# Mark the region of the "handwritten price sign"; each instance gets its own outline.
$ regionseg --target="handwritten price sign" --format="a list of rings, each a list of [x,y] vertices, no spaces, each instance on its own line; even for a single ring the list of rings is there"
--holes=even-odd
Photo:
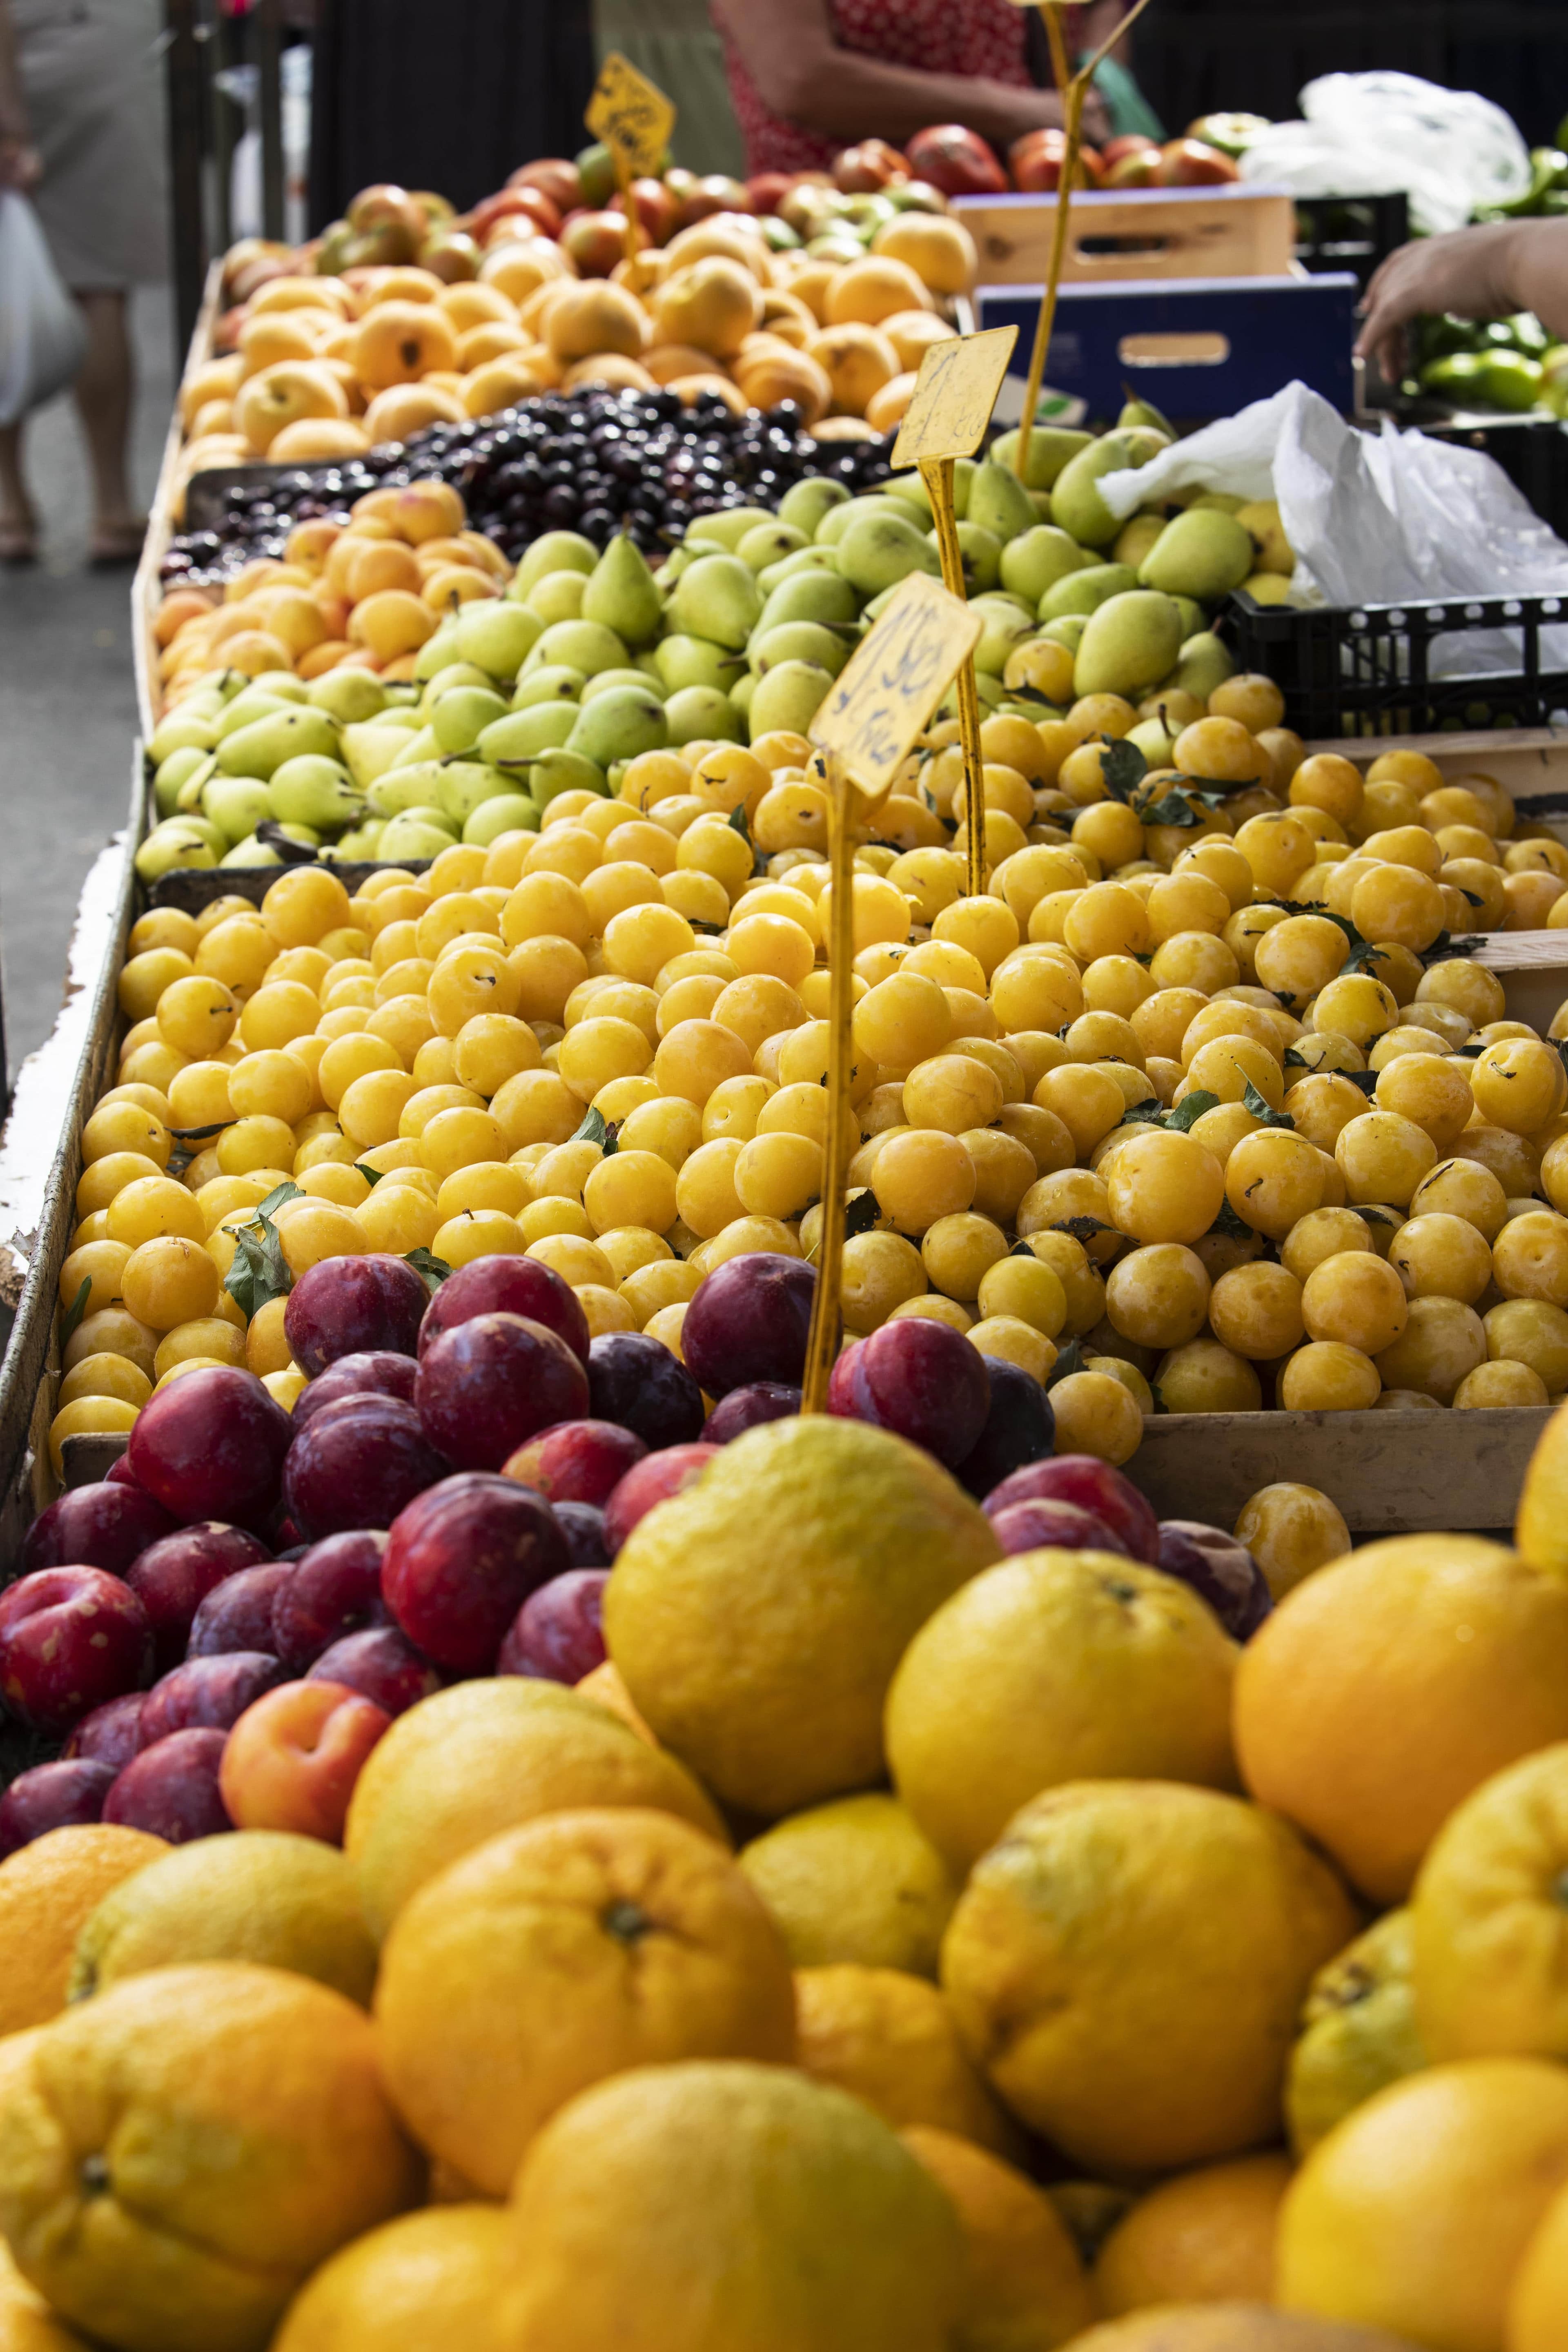
[[[676,109],[659,89],[637,71],[621,53],[613,52],[604,61],[585,117],[587,128],[613,150],[625,181],[656,173],[664,156],[676,119]]]
[[[921,360],[917,383],[893,450],[891,462],[895,471],[942,457],[967,457],[978,448],[992,414],[1018,333],[1015,325],[950,339],[929,346]]]
[[[812,741],[839,761],[858,788],[872,801],[885,793],[962,664],[971,655],[982,631],[982,617],[925,573],[912,573],[904,581],[843,672],[809,728]]]

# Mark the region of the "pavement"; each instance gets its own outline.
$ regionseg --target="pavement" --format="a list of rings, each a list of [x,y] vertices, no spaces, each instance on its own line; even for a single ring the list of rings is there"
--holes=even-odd
[[[97,572],[88,568],[89,508],[84,456],[69,396],[53,402],[28,421],[26,454],[34,499],[44,520],[43,558],[35,568],[0,568],[0,922],[6,1064],[13,1080],[22,1059],[47,1036],[63,1001],[67,953],[81,885],[93,858],[127,819],[136,717],[132,657],[129,569]],[[133,488],[143,505],[152,498],[175,380],[168,289],[149,287],[132,299],[139,381],[133,431]]]

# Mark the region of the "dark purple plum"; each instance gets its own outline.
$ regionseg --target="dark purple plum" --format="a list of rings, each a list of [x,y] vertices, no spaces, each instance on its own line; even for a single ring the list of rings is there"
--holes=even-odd
[[[422,1276],[402,1257],[382,1252],[324,1259],[302,1274],[289,1294],[284,1319],[284,1335],[294,1360],[310,1378],[344,1357],[371,1350],[413,1355],[429,1297]]]
[[[142,1701],[142,1729],[143,1748],[174,1733],[195,1728],[229,1729],[251,1703],[287,1677],[276,1656],[257,1651],[189,1659],[156,1683]]]
[[[1251,1551],[1221,1528],[1195,1521],[1171,1520],[1160,1523],[1158,1567],[1189,1585],[1206,1601],[1232,1638],[1244,1643],[1257,1631],[1274,1605],[1267,1581]]]
[[[539,1589],[524,1602],[502,1643],[497,1662],[497,1673],[574,1684],[604,1662],[606,1651],[602,1629],[603,1594],[608,1573],[603,1570],[571,1570]]]
[[[681,1328],[681,1349],[687,1367],[703,1390],[720,1399],[734,1389],[764,1381],[797,1385],[803,1377],[816,1280],[815,1268],[801,1259],[759,1251],[731,1257],[706,1276],[690,1300]]]
[[[102,1820],[143,1830],[175,1845],[234,1829],[219,1790],[219,1769],[228,1734],[218,1728],[191,1728],[175,1732],[142,1750],[116,1777],[104,1800]]]
[[[360,1529],[338,1532],[308,1549],[274,1603],[268,1646],[291,1673],[301,1674],[331,1644],[349,1635],[384,1624],[388,1621],[381,1591],[381,1568],[388,1539],[384,1531]]]
[[[606,1538],[605,1510],[585,1503],[557,1502],[551,1507],[567,1544],[572,1568],[581,1570],[609,1568],[610,1557]]]
[[[121,1576],[145,1547],[175,1529],[179,1522],[144,1490],[129,1484],[107,1481],[68,1490],[36,1518],[27,1530],[21,1548],[20,1567],[23,1573],[51,1567],[82,1563]]]
[[[17,1580],[0,1593],[0,1692],[11,1715],[31,1728],[61,1735],[105,1702],[147,1685],[154,1669],[153,1629],[142,1601],[127,1582],[96,1568],[76,1565],[38,1570]]]
[[[798,1414],[802,1399],[801,1388],[776,1381],[759,1381],[731,1390],[720,1400],[708,1418],[701,1433],[704,1442],[724,1445],[753,1426]]]
[[[382,1570],[382,1592],[395,1622],[416,1646],[449,1673],[479,1675],[491,1671],[503,1637],[526,1598],[570,1566],[565,1540],[545,1501],[531,1490],[498,1476],[468,1473],[448,1478],[407,1507],[393,1525]]]
[[[117,1775],[112,1764],[86,1757],[48,1762],[23,1771],[13,1780],[0,1800],[0,1861],[38,1837],[58,1828],[96,1823],[101,1818],[104,1802]]]
[[[974,1448],[958,1467],[959,1481],[979,1500],[1019,1467],[1051,1455],[1055,1434],[1054,1415],[1046,1391],[1031,1373],[1005,1360],[985,1354],[983,1359],[990,1381],[991,1400],[986,1420]]]
[[[144,1695],[139,1690],[103,1704],[79,1721],[62,1751],[67,1759],[81,1758],[107,1764],[116,1773],[139,1752],[143,1743],[141,1732],[141,1716]]]
[[[601,1508],[624,1475],[647,1455],[647,1449],[634,1433],[613,1423],[586,1419],[553,1423],[519,1447],[503,1465],[503,1475],[541,1493],[555,1507],[563,1502],[586,1503]]]
[[[419,1331],[418,1352],[422,1358],[443,1334],[467,1321],[493,1313],[510,1313],[541,1324],[563,1339],[584,1366],[588,1362],[589,1333],[585,1315],[572,1288],[552,1269],[527,1256],[496,1255],[476,1258],[447,1277],[430,1301]]]
[[[311,1542],[343,1530],[388,1527],[405,1505],[445,1475],[449,1465],[433,1444],[415,1407],[395,1397],[360,1392],[322,1407],[298,1435],[284,1466],[284,1492],[289,1517]]]
[[[295,1402],[291,1415],[296,1433],[323,1407],[351,1394],[378,1393],[413,1403],[417,1364],[411,1354],[381,1349],[363,1351],[339,1358],[308,1383]]]
[[[603,1530],[612,1559],[639,1520],[650,1509],[697,1482],[721,1448],[710,1443],[698,1441],[668,1448],[645,1459],[624,1479],[605,1505]]]
[[[528,1439],[552,1423],[584,1419],[589,1409],[589,1380],[578,1357],[557,1332],[528,1318],[506,1311],[468,1318],[435,1340],[421,1357],[416,1395],[419,1417],[430,1443],[460,1469],[498,1472]]]
[[[1037,1500],[1067,1501],[1079,1506],[1116,1535],[1129,1556],[1154,1566],[1159,1562],[1159,1524],[1150,1505],[1136,1486],[1112,1466],[1089,1454],[1066,1454],[1027,1465],[1005,1479],[984,1497],[984,1507],[992,1518],[1016,1502]]]
[[[291,1420],[255,1375],[236,1366],[214,1365],[191,1372],[152,1396],[140,1412],[130,1432],[128,1455],[136,1481],[180,1521],[224,1520],[247,1527],[261,1524],[276,1504],[284,1458],[293,1433]]]
[[[385,1625],[350,1633],[333,1643],[312,1664],[306,1678],[333,1682],[354,1690],[390,1715],[396,1716],[444,1686],[443,1674],[393,1625]]]
[[[270,1651],[273,1612],[277,1595],[293,1580],[292,1563],[273,1562],[241,1570],[211,1591],[197,1608],[187,1643],[186,1658],[214,1657],[239,1652]]]
[[[662,1343],[641,1333],[614,1332],[595,1337],[589,1349],[588,1373],[593,1415],[631,1430],[654,1453],[698,1440],[705,1418],[700,1387],[689,1370]]]
[[[1079,1506],[1063,1501],[1042,1499],[1016,1502],[992,1515],[992,1528],[1005,1554],[1013,1555],[1046,1548],[1101,1550],[1131,1557],[1124,1541],[1101,1522]]]
[[[196,1611],[206,1596],[233,1574],[268,1562],[268,1547],[245,1528],[212,1522],[195,1524],[158,1540],[144,1550],[128,1571],[127,1581],[144,1604],[156,1639],[159,1667],[167,1671],[184,1656]]]
[[[963,1334],[932,1318],[901,1318],[887,1322],[837,1358],[829,1389],[828,1411],[872,1423],[920,1446],[953,1469],[973,1451],[991,1411],[991,1389],[985,1360]]]

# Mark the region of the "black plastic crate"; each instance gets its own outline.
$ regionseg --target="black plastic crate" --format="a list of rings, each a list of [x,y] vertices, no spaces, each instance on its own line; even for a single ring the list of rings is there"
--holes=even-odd
[[[1347,270],[1354,275],[1363,291],[1381,262],[1410,239],[1408,200],[1404,190],[1382,194],[1296,199],[1296,258],[1310,275]]]
[[[1568,594],[1472,598],[1305,609],[1259,605],[1239,592],[1228,600],[1219,625],[1242,669],[1271,676],[1285,696],[1284,723],[1308,740],[1518,727],[1539,728],[1568,720],[1568,671],[1542,661],[1541,630],[1568,630]],[[1506,632],[1518,659],[1510,669],[1433,676],[1436,642],[1486,630]]]
[[[1554,418],[1531,415],[1481,418],[1473,416],[1418,425],[1428,436],[1479,451],[1493,458],[1527,499],[1536,514],[1562,537],[1568,540],[1568,425]]]

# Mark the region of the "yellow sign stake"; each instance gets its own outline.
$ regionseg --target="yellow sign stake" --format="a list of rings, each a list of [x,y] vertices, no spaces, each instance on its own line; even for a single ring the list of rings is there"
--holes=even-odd
[[[584,118],[588,129],[611,150],[626,214],[626,250],[628,261],[635,261],[639,248],[639,229],[632,191],[634,179],[656,173],[662,163],[677,115],[674,106],[658,88],[637,71],[619,52],[612,52],[605,60]]]
[[[841,1286],[850,1110],[851,988],[854,950],[853,887],[855,845],[861,806],[873,805],[886,794],[955,672],[971,660],[983,625],[967,605],[921,572],[905,579],[813,720],[810,734],[823,755],[829,805],[830,923],[828,947],[830,978],[828,1093],[816,1286],[803,1389],[802,1412],[822,1413],[841,1336]]]

